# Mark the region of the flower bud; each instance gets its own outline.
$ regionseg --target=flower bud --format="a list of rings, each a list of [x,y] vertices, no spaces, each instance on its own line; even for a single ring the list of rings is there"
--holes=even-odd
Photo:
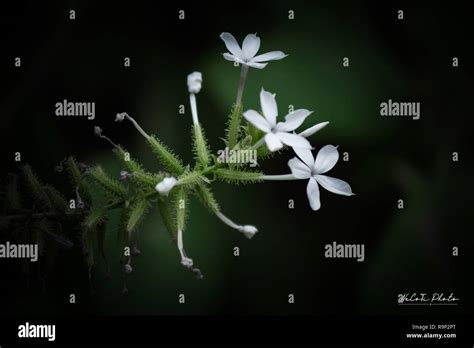
[[[169,192],[175,186],[177,182],[177,179],[173,177],[167,177],[165,178],[155,186],[156,191],[160,193],[160,195],[162,195],[167,196]]]
[[[249,225],[243,225],[245,226],[240,226],[239,231],[243,233],[248,239],[251,239],[258,231],[258,230],[255,226]]]
[[[181,260],[181,264],[185,267],[189,268],[193,266],[193,260],[187,257],[183,257]]]
[[[198,72],[194,72],[190,74],[189,74],[187,78],[187,81],[189,93],[198,94],[202,86],[202,73]]]
[[[131,265],[128,263],[126,264],[125,265],[125,273],[128,274],[132,273],[133,269]]]
[[[131,253],[132,256],[137,256],[141,254],[141,252],[138,248],[137,246],[132,246]]]

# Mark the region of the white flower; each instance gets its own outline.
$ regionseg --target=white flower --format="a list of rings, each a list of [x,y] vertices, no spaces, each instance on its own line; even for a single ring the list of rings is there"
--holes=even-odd
[[[95,126],[94,129],[94,134],[99,137],[101,136],[103,131],[102,130],[99,126]]]
[[[254,34],[248,34],[245,38],[242,44],[242,49],[239,45],[233,35],[227,32],[223,32],[220,36],[230,53],[224,53],[223,55],[226,60],[237,62],[241,64],[260,69],[262,69],[266,66],[268,61],[284,59],[287,55],[281,51],[274,51],[256,56],[256,54],[260,47],[260,38]]]
[[[189,93],[198,94],[202,86],[202,73],[200,72],[194,72],[190,74],[189,74],[187,78],[187,82]]]
[[[321,175],[334,167],[338,160],[339,155],[336,147],[331,145],[325,145],[318,153],[315,160],[310,150],[304,149],[294,149],[299,158],[295,157],[288,162],[290,168],[293,176],[298,179],[309,179],[307,187],[307,194],[311,208],[316,211],[320,208],[320,197],[318,184],[329,191],[337,194],[349,196],[353,195],[350,185],[344,181],[324,175]]]
[[[269,150],[273,152],[282,148],[284,144],[293,147],[310,149],[312,145],[302,136],[297,134],[289,133],[299,127],[312,112],[305,109],[298,109],[285,116],[285,122],[276,122],[278,112],[275,97],[276,96],[262,89],[260,95],[260,100],[263,116],[254,110],[249,110],[243,113],[245,119],[259,129],[266,133],[264,137],[265,142]]]
[[[161,196],[162,195],[167,196],[170,190],[176,185],[177,181],[178,180],[174,177],[167,177],[165,178],[155,186],[155,190],[159,192]]]

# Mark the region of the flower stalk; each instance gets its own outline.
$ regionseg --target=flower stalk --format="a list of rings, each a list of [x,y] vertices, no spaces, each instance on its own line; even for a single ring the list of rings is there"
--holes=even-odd
[[[216,210],[215,214],[223,223],[232,228],[244,234],[247,238],[251,239],[258,231],[258,230],[255,226],[249,225],[239,225],[235,223],[227,217],[221,212]]]

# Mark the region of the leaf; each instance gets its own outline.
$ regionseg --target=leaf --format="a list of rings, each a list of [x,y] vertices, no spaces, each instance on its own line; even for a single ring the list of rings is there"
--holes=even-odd
[[[244,171],[232,169],[219,168],[215,172],[218,179],[234,184],[238,184],[242,183],[242,184],[259,182],[264,181],[260,178],[263,174],[257,171]]]
[[[157,155],[160,162],[164,167],[175,175],[179,175],[183,173],[185,169],[180,159],[169,149],[159,140],[153,135],[148,138],[148,142],[151,147],[153,152]]]
[[[98,184],[112,195],[122,199],[126,199],[128,195],[128,191],[126,187],[121,183],[117,180],[112,178],[107,174],[104,171],[101,166],[96,166],[89,171],[89,174]]]
[[[17,184],[18,178],[17,176],[13,174],[9,174],[7,180],[6,186],[5,201],[5,208],[8,210],[17,210],[22,208],[22,204],[20,195]]]
[[[184,174],[179,177],[178,179],[180,186],[189,187],[193,187],[193,186],[203,182],[204,178],[200,173],[195,171],[191,171]]]
[[[176,194],[175,201],[176,217],[176,221],[177,229],[182,231],[185,229],[186,215],[187,199],[187,195],[185,191],[182,187],[179,187]]]
[[[85,256],[88,267],[91,268],[94,264],[95,263],[94,252],[96,241],[96,233],[97,231],[95,226],[91,228],[85,226],[83,230],[83,242],[84,256]]]
[[[93,228],[104,221],[107,215],[107,210],[106,210],[102,207],[92,206],[88,214],[83,223],[86,227],[90,229]]]
[[[51,223],[47,219],[43,218],[36,221],[33,226],[33,231],[38,234],[37,236],[43,244],[43,235],[47,235],[51,239],[61,246],[68,249],[74,245],[68,238],[61,234],[56,231],[62,231],[61,225],[58,222],[56,227],[53,227]]]
[[[164,199],[159,199],[158,201],[158,205],[159,211],[163,221],[165,227],[169,233],[171,237],[171,238],[175,239],[177,234],[175,221],[169,210],[167,205]]]
[[[4,232],[5,231],[9,231],[10,229],[10,218],[8,216],[4,216],[0,215],[0,231]]]
[[[165,178],[165,174],[159,173],[160,174],[155,174],[143,172],[135,172],[132,177],[132,179],[136,184],[145,186],[142,188],[150,188],[154,189],[156,185],[160,182]]]
[[[143,199],[139,199],[130,209],[127,225],[127,228],[126,226],[128,232],[133,231],[135,231],[138,226],[145,216],[149,209],[151,205],[150,204],[144,197]]]
[[[128,171],[132,173],[133,172],[140,172],[144,171],[142,165],[135,160],[130,157],[130,153],[125,149],[121,146],[120,145],[112,150],[116,156]]]
[[[193,150],[197,161],[201,168],[205,168],[208,166],[209,158],[209,150],[205,136],[204,131],[200,124],[194,124],[193,127]]]
[[[226,143],[230,150],[237,144],[240,133],[240,125],[242,114],[242,109],[243,109],[242,105],[234,105],[232,108],[230,117],[228,122],[228,126],[226,132]]]
[[[44,189],[50,201],[52,206],[56,211],[63,212],[63,213],[69,210],[68,204],[67,203],[65,199],[59,191],[58,191],[53,187],[49,185],[48,185],[44,187]]]
[[[121,247],[129,244],[128,238],[127,225],[129,217],[128,207],[128,203],[121,209],[120,214],[119,221],[117,229],[117,242]]]
[[[104,224],[97,226],[97,246],[100,253],[104,260],[106,261],[106,248],[105,250],[106,231],[105,224]]]
[[[195,190],[202,203],[209,209],[214,213],[219,211],[219,206],[212,193],[209,187],[202,183],[199,183],[195,188]]]
[[[41,183],[32,169],[29,165],[23,165],[22,169],[26,184],[34,201],[48,209],[50,209],[52,206],[48,196],[45,191]]]

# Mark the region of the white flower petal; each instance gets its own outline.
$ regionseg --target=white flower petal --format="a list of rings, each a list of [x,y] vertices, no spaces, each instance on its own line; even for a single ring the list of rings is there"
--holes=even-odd
[[[259,63],[251,61],[250,62],[244,63],[242,64],[246,64],[248,66],[259,69],[262,69],[266,67],[267,63]]]
[[[286,116],[285,117],[285,122],[277,124],[277,130],[287,132],[292,131],[299,127],[304,121],[304,120],[313,112],[305,109],[299,109],[294,111]]]
[[[296,148],[293,148],[294,151],[297,155],[310,169],[310,170],[313,168],[314,162],[315,161],[313,156],[311,150],[308,149],[295,147]]]
[[[264,139],[269,150],[272,152],[276,151],[282,148],[283,146],[282,142],[280,141],[279,137],[272,133],[267,133],[264,138]]]
[[[260,47],[260,38],[254,34],[248,34],[245,38],[242,45],[242,50],[243,56],[246,61],[250,61],[255,55],[258,51]]]
[[[304,137],[308,137],[314,134],[330,123],[326,121],[326,122],[319,123],[307,129],[300,133],[298,134]]]
[[[240,59],[244,58],[243,57],[242,51],[239,45],[233,35],[227,32],[222,32],[224,33],[221,33],[220,37],[224,42],[226,46],[230,53],[231,53],[235,56]]]
[[[223,53],[223,56],[226,60],[234,62],[239,62],[240,64],[240,62],[239,58],[229,53]]]
[[[288,55],[280,51],[274,51],[256,56],[251,60],[254,62],[264,62],[274,60],[279,60],[284,58]]]
[[[325,173],[334,167],[338,160],[339,156],[338,152],[336,147],[332,145],[327,145],[320,149],[316,157],[313,169],[319,174]]]
[[[320,196],[319,189],[317,181],[313,178],[310,178],[307,185],[307,194],[310,205],[312,209],[312,210],[316,211],[320,209],[321,205],[320,200]]]
[[[346,182],[342,180],[324,175],[315,175],[314,177],[320,185],[329,191],[340,195],[344,195],[349,196],[353,195],[350,185]]]
[[[280,140],[280,141],[284,143],[285,145],[290,146],[294,148],[297,147],[302,148],[311,149],[311,145],[307,139],[296,134],[290,133],[280,132],[275,133]]]
[[[271,126],[267,120],[257,112],[254,110],[248,110],[243,113],[243,117],[249,122],[257,128],[267,133],[271,131]]]
[[[307,179],[311,177],[311,169],[304,163],[301,160],[296,157],[293,158],[288,161],[288,165],[294,177],[298,178],[299,179]]]
[[[277,104],[275,98],[275,96],[271,93],[267,91],[266,91],[262,88],[261,92],[260,93],[260,101],[263,114],[268,121],[272,127],[276,125],[276,120],[278,113]]]

